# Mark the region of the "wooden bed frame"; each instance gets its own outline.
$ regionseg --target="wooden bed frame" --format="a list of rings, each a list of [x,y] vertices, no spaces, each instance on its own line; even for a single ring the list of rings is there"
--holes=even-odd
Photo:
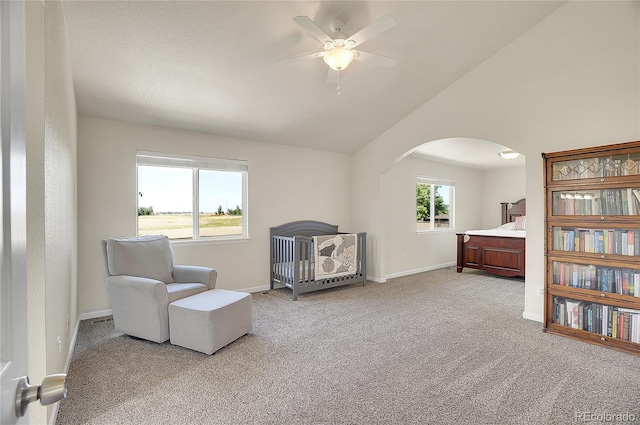
[[[360,282],[364,285],[366,281],[366,233],[357,233],[357,256],[356,260],[357,270],[356,274],[352,275],[321,279],[316,280],[314,276],[313,251],[313,236],[340,234],[338,226],[316,221],[307,220],[288,223],[270,229],[271,244],[270,249],[270,288],[274,290],[274,284],[280,284],[293,289],[292,300],[297,300],[298,294]]]
[[[464,233],[457,233],[457,272],[461,273],[464,267],[483,270],[496,275],[508,277],[525,276],[525,248],[526,242],[525,238],[473,235],[468,235]],[[526,215],[526,200],[522,199],[514,203],[501,203],[502,224],[515,221],[516,217]]]

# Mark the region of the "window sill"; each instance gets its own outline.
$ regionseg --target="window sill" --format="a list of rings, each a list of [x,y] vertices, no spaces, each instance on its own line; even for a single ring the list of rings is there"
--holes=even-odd
[[[210,238],[187,239],[181,240],[169,240],[172,246],[209,245],[227,244],[234,243],[247,243],[251,241],[251,237],[240,236],[235,237],[230,237],[210,239]]]

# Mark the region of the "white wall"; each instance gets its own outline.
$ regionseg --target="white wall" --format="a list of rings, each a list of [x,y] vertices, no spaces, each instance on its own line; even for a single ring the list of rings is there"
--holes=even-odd
[[[105,270],[100,242],[104,238],[135,235],[137,215],[136,204],[136,149],[162,152],[249,160],[249,195],[248,206],[250,241],[229,243],[173,244],[176,263],[209,266],[218,269],[218,289],[255,290],[269,288],[269,228],[296,220],[313,219],[339,225],[341,230],[350,231],[351,209],[349,200],[351,175],[349,157],[346,155],[231,138],[226,137],[80,116],[78,124],[78,212],[79,216],[78,227],[79,246],[78,267],[80,308],[82,313],[100,312],[110,308],[105,281]]]
[[[26,97],[27,191],[27,272],[29,351],[29,376],[32,383],[39,383],[46,374],[66,372],[78,315],[77,303],[76,254],[76,115],[70,63],[61,4],[56,1],[26,2],[26,76],[27,80]],[[33,402],[29,409],[29,423],[40,424],[53,421],[57,405],[45,407]]]
[[[386,240],[385,247],[387,266],[385,279],[456,264],[456,237],[455,232],[459,229],[482,228],[483,192],[483,171],[447,165],[413,157],[407,157],[392,167],[386,175],[387,192],[389,193],[386,220]],[[420,176],[447,178],[455,181],[455,228],[447,231],[416,233],[416,179]]]
[[[614,143],[640,139],[640,86],[639,2],[568,2],[558,10],[363,148],[353,156],[352,204],[371,212],[365,216],[353,214],[354,229],[366,229],[370,234],[370,261],[375,262],[369,271],[377,277],[385,276],[386,260],[383,249],[386,237],[384,219],[385,192],[380,183],[390,166],[406,152],[428,141],[452,137],[466,137],[487,140],[513,148],[526,156],[527,238],[527,272],[525,292],[525,317],[542,319],[543,297],[536,295],[536,287],[544,283],[544,199],[541,152],[552,151]]]
[[[68,50],[62,6],[59,1],[46,1],[45,6],[46,48],[45,106],[45,263],[47,290],[47,346],[56,348],[47,352],[48,374],[63,371],[71,340],[71,332],[78,316],[77,307],[77,253],[76,150],[76,136],[77,120],[70,59]]]
[[[489,170],[484,172],[483,181],[483,190],[482,229],[488,229],[495,228],[501,224],[501,203],[506,202],[514,202],[526,197],[526,167],[510,167]]]

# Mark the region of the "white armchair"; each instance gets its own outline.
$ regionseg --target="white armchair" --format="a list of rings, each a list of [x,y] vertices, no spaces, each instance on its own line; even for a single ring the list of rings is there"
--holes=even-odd
[[[107,273],[107,287],[116,330],[132,336],[161,343],[170,338],[169,327],[168,304],[176,300],[215,288],[218,271],[208,267],[181,265],[175,265],[173,253],[168,237],[160,235],[129,238],[113,238],[102,241]]]

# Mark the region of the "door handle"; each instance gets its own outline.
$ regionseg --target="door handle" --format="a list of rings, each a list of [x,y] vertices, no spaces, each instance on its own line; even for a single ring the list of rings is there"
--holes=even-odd
[[[46,376],[43,380],[41,385],[30,385],[28,377],[26,376],[19,378],[16,392],[15,411],[17,417],[21,417],[25,415],[28,405],[36,400],[40,400],[41,405],[46,405],[54,403],[61,400],[66,397],[67,392],[66,383],[66,374],[54,374]]]

